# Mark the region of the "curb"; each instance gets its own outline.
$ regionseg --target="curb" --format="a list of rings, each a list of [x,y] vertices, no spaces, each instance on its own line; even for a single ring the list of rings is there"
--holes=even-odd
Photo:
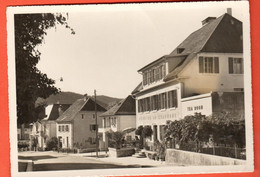
[[[27,167],[26,172],[31,171],[33,171],[33,161],[27,163]]]

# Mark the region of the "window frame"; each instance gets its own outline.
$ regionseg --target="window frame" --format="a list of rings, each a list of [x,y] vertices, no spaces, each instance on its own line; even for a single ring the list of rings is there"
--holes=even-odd
[[[219,74],[219,57],[211,56],[199,56],[199,62],[198,60],[199,66],[199,73],[210,74]]]
[[[95,132],[97,128],[97,125],[95,124],[90,124],[90,130],[91,132]]]
[[[243,61],[244,62],[242,57],[228,57],[228,71],[229,69],[228,73],[231,74],[244,74],[244,65]],[[238,65],[236,61],[239,60],[240,60],[239,66],[240,64],[239,70],[237,67]]]

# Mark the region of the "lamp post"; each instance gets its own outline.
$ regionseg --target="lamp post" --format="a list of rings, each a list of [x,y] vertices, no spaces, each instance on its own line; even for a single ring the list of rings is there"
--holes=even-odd
[[[95,105],[95,121],[96,127],[95,125],[96,129],[96,158],[98,158],[98,130],[97,115],[97,111],[96,96],[96,90],[94,90]]]

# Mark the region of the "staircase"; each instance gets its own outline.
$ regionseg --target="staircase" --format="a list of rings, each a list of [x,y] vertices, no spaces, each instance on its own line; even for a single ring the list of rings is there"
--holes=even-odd
[[[132,155],[132,157],[141,158],[146,158],[146,156],[144,152],[140,149],[136,150],[136,151],[134,155]]]

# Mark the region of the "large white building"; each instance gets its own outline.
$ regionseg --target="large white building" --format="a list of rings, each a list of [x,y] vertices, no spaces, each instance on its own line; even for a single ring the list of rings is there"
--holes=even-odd
[[[178,120],[188,115],[192,115],[199,112],[205,115],[210,115],[215,112],[224,111],[231,116],[232,115],[240,118],[244,118],[244,103],[243,56],[242,22],[233,17],[227,13],[217,18],[213,17],[209,17],[202,21],[202,27],[196,31],[192,33],[179,45],[169,55],[165,55],[143,67],[138,72],[142,75],[143,80],[132,93],[136,99],[136,120],[137,126],[150,125],[153,130],[153,136],[152,141],[157,140],[162,140],[163,128],[167,120]]]

